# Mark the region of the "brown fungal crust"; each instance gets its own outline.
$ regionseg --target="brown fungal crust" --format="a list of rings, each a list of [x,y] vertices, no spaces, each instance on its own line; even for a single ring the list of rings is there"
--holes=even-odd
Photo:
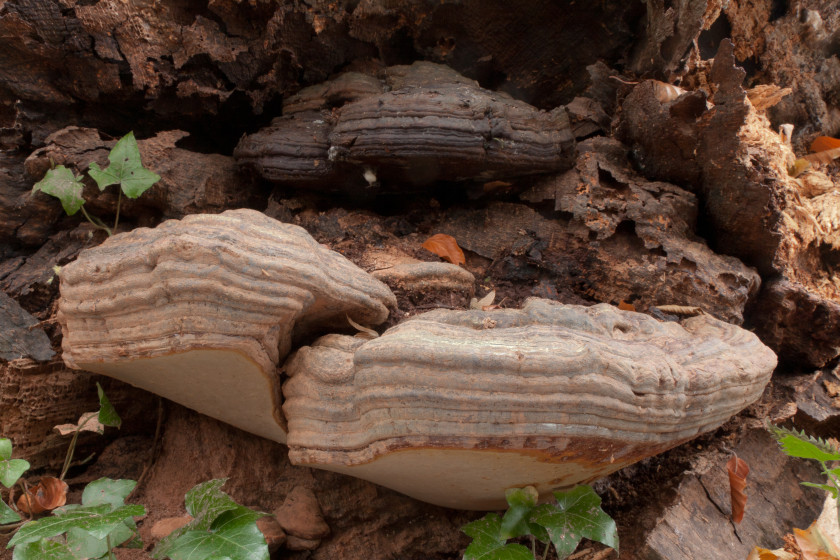
[[[289,421],[289,441],[291,462],[352,474],[436,504],[481,509],[504,504],[504,488],[533,483],[541,492],[592,480],[712,429],[758,398],[776,365],[776,356],[750,332],[707,316],[692,317],[681,324],[659,322],[646,315],[622,311],[605,304],[587,308],[531,298],[521,310],[469,311],[436,310],[410,319],[370,341],[336,335],[323,336],[310,347],[301,348],[287,361],[284,412]]]
[[[550,112],[540,111],[528,104],[482,88],[445,67],[427,63],[416,63],[407,67],[397,67],[378,93],[368,77],[356,74],[304,90],[289,103],[293,113],[275,120],[270,127],[243,138],[233,154],[241,165],[254,169],[267,179],[284,183],[317,185],[323,188],[334,188],[353,180],[358,185],[370,180],[363,177],[364,170],[371,169],[378,181],[424,185],[441,180],[488,180],[562,170],[570,166],[574,143],[567,114],[563,108]],[[327,111],[331,104],[346,102],[343,106]]]
[[[337,253],[320,245],[300,227],[281,223],[252,210],[235,210],[216,215],[190,215],[180,221],[170,220],[153,229],[141,228],[115,236],[99,246],[85,251],[62,271],[58,317],[63,329],[63,359],[68,366],[103,373],[129,382],[257,434],[283,440],[276,366],[290,349],[293,333],[314,329],[349,316],[364,325],[383,322],[395,300],[389,289]]]

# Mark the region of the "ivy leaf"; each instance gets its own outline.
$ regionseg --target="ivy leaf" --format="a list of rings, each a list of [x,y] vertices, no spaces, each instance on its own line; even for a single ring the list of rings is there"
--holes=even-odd
[[[178,537],[166,551],[166,555],[173,560],[200,560],[211,557],[227,557],[231,560],[269,560],[269,552],[264,536],[257,526],[254,518],[264,515],[238,505],[236,509],[224,512],[217,519],[209,531],[189,530]]]
[[[837,499],[838,495],[838,490],[834,486],[827,484],[822,484],[807,482],[801,482],[800,484],[804,486],[816,488],[823,490],[831,494],[833,498]]]
[[[209,529],[215,519],[225,512],[242,507],[229,496],[220,490],[228,479],[214,479],[198,485],[191,489],[185,496],[186,511],[194,518],[190,524],[192,529],[205,530]]]
[[[213,534],[219,519],[223,519],[225,514],[230,512],[242,523],[249,519],[256,529],[255,520],[267,514],[253,511],[240,505],[221,490],[227,479],[214,479],[198,485],[186,493],[185,500],[187,512],[193,517],[192,521],[161,540],[152,553],[153,558],[173,557],[173,550],[181,550],[182,538],[189,533]],[[191,541],[204,543],[195,534],[187,538]]]
[[[30,468],[30,464],[26,460],[18,459],[0,460],[0,483],[7,488],[9,488]]]
[[[501,520],[498,514],[492,513],[482,518],[465,525],[461,530],[474,539],[467,548],[464,555],[463,560],[533,560],[533,556],[528,548],[519,544],[507,544],[505,538],[501,536]]]
[[[48,170],[43,179],[34,185],[32,193],[40,191],[59,199],[67,215],[73,215],[81,208],[85,201],[82,196],[84,186],[80,177],[75,176],[71,170],[61,164],[53,169]]]
[[[89,167],[88,173],[96,182],[101,191],[112,184],[119,184],[124,194],[130,198],[136,198],[160,180],[160,176],[143,167],[137,143],[132,131],[119,140],[109,154],[110,165],[105,169],[101,169],[96,162],[92,162]]]
[[[559,558],[565,558],[573,552],[583,537],[599,542],[618,550],[618,538],[616,524],[600,507],[601,498],[587,485],[580,485],[568,492],[554,492],[558,503],[539,506],[530,520],[546,528],[557,552]]]
[[[12,443],[10,439],[6,438],[0,438],[0,460],[10,460],[12,453]]]
[[[82,495],[82,505],[87,506],[95,506],[103,504],[108,504],[113,508],[117,508],[124,505],[124,500],[131,492],[137,484],[135,481],[126,479],[116,480],[105,478],[101,478],[88,484],[85,488]]]
[[[5,524],[18,522],[21,518],[11,507],[7,505],[4,501],[0,500],[0,524]]]
[[[522,488],[512,488],[505,491],[509,508],[502,518],[501,524],[500,537],[504,539],[516,538],[522,536],[533,535],[544,543],[549,543],[549,536],[545,529],[538,525],[530,523],[530,518],[537,504],[539,496],[537,491],[532,485]]]
[[[109,540],[111,548],[117,547],[129,540],[134,536],[136,526],[133,521],[128,519],[118,525],[104,537],[99,539],[83,529],[75,528],[69,529],[67,533],[67,545],[71,552],[79,558],[100,558],[107,554],[109,547]]]
[[[63,543],[48,540],[44,537],[39,540],[23,544],[16,546],[13,553],[12,560],[79,560],[71,551],[67,545]]]
[[[26,543],[35,541],[42,538],[49,538],[66,532],[74,528],[84,529],[96,538],[104,538],[119,524],[127,518],[145,515],[145,508],[140,505],[126,505],[112,510],[108,503],[96,506],[83,506],[68,511],[57,510],[53,516],[29,522],[21,527],[8,543],[9,547],[19,543]]]
[[[98,414],[98,419],[100,423],[106,426],[115,427],[119,429],[121,426],[121,419],[105,394],[100,384],[96,382],[100,407]]]

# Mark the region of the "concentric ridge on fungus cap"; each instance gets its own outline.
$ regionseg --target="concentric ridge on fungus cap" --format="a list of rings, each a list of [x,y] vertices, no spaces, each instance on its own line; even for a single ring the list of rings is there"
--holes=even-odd
[[[542,493],[599,478],[643,458],[654,455],[716,427],[760,396],[776,364],[776,356],[750,332],[704,315],[676,323],[660,322],[646,315],[622,311],[605,304],[587,308],[531,298],[521,310],[471,311],[436,310],[408,320],[370,341],[339,335],[328,335],[294,353],[287,362],[284,411],[289,422],[290,457],[294,463],[355,475],[432,503],[464,509],[491,509],[505,506],[504,489],[532,484]]]
[[[111,237],[100,246],[87,250],[61,271],[59,317],[63,330],[63,357],[68,366],[106,374],[128,382],[256,434],[283,441],[285,432],[279,406],[279,388],[276,367],[290,350],[292,334],[346,321],[345,314],[364,325],[384,322],[395,299],[388,288],[342,256],[317,243],[303,228],[279,222],[253,210],[232,210],[219,215],[193,215],[165,222],[153,229],[141,228]]]

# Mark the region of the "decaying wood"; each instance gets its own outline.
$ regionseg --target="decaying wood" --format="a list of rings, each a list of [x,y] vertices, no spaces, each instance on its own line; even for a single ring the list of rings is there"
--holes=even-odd
[[[153,229],[141,228],[109,238],[105,243],[82,253],[77,260],[62,269],[58,318],[63,328],[63,359],[69,367],[102,373],[130,383],[257,434],[280,441],[285,439],[276,366],[291,348],[293,334],[333,325],[349,316],[364,324],[381,324],[396,301],[389,289],[340,255],[316,243],[302,228],[278,222],[252,210],[236,210],[217,215],[191,215],[180,221],[170,220]]]
[[[781,546],[781,537],[793,527],[807,527],[819,512],[821,501],[808,499],[808,490],[799,485],[801,480],[817,480],[820,476],[815,464],[786,456],[775,448],[775,443],[766,431],[760,428],[749,431],[732,442],[732,450],[750,465],[751,471],[748,486],[749,499],[743,521],[736,526],[730,520],[729,487],[724,465],[728,457],[715,450],[704,450],[693,461],[690,470],[683,476],[674,495],[674,502],[663,512],[638,553],[638,558],[645,560],[696,560],[699,550],[707,560],[729,560],[733,558],[746,558],[754,546]]]
[[[800,193],[811,195],[831,189],[824,181],[818,185],[791,177],[787,171],[795,158],[793,151],[772,128],[768,120],[751,105],[741,84],[745,73],[735,65],[732,43],[724,40],[712,66],[711,77],[718,85],[714,98],[714,106],[697,105],[695,111],[682,111],[683,99],[662,105],[640,85],[624,99],[618,132],[638,157],[638,162],[648,176],[678,181],[699,194],[714,234],[713,248],[740,258],[767,276],[775,277],[775,288],[762,291],[757,307],[760,311],[753,321],[759,332],[769,334],[768,343],[782,355],[789,346],[797,348],[796,356],[800,363],[818,367],[837,355],[821,342],[824,338],[835,339],[840,335],[840,284],[830,271],[826,272],[823,255],[837,242],[840,223],[834,216],[831,192],[804,201]],[[770,318],[780,319],[792,313],[788,307],[773,308],[791,298],[813,301],[804,308],[830,313],[828,317],[804,314],[801,308],[795,322],[767,323]],[[811,326],[816,324],[827,330],[813,339]],[[673,145],[684,146],[680,158],[673,157]],[[778,296],[779,289],[789,295]]]
[[[32,358],[39,361],[49,360],[54,354],[49,339],[44,331],[37,327],[38,321],[19,306],[17,302],[4,293],[0,291],[0,359],[10,361],[22,358]]]
[[[688,319],[680,326],[602,304],[592,307],[571,306],[531,298],[521,310],[434,311],[408,319],[372,341],[332,334],[298,350],[287,362],[283,409],[289,424],[288,443],[292,462],[358,476],[441,506],[489,510],[503,506],[506,487],[531,484],[546,496],[552,489],[588,482],[714,428],[760,396],[776,364],[776,357],[753,334],[705,315]]]

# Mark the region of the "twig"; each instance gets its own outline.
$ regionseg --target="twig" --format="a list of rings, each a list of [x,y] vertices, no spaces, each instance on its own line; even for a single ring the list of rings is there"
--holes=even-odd
[[[154,464],[157,453],[164,413],[163,401],[161,397],[158,397],[158,411],[156,427],[150,455],[148,460],[134,488],[129,496],[135,493],[140,488],[153,464]]]

